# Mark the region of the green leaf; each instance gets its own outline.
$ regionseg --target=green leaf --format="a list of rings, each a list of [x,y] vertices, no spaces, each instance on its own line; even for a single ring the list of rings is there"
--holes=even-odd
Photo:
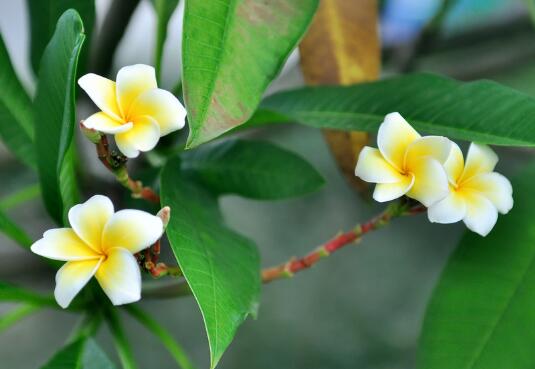
[[[0,231],[24,248],[29,249],[33,241],[25,231],[15,223],[0,209]]]
[[[444,135],[452,138],[498,145],[535,146],[535,99],[497,83],[485,80],[465,83],[439,76],[427,74],[415,74],[405,76],[391,78],[376,82],[343,87],[312,87],[279,93],[269,97],[260,105],[263,109],[247,124],[251,126],[268,124],[269,113],[275,120],[270,123],[296,122],[320,128],[330,128],[348,130],[376,131],[386,114],[396,111],[400,112],[416,129],[432,134]]]
[[[501,216],[494,230],[485,239],[473,233],[467,233],[448,263],[428,307],[423,328],[418,359],[418,369],[449,369],[454,368],[471,369],[501,369],[505,368],[524,369],[532,368],[535,361],[535,351],[532,346],[535,341],[535,231],[535,198],[533,194],[533,184],[535,180],[535,166],[532,166],[513,183],[515,194],[515,205],[509,215]]]
[[[6,330],[20,321],[26,317],[35,313],[43,308],[43,305],[25,304],[21,306],[13,309],[6,313],[0,317],[0,333]]]
[[[110,330],[112,334],[115,346],[122,365],[123,369],[136,369],[137,367],[130,344],[125,334],[124,329],[115,308],[111,307],[106,310],[106,316]]]
[[[168,23],[180,0],[152,0],[152,2],[156,11],[157,19],[156,41],[155,52],[155,67],[158,79],[162,78],[161,77],[161,67],[165,41],[166,39]]]
[[[40,187],[38,183],[22,187],[15,192],[4,197],[0,198],[0,210],[8,210],[12,208],[20,205],[28,201],[30,201],[40,196]]]
[[[180,159],[176,158],[169,161],[163,169],[161,184],[162,204],[170,206],[172,214],[167,229],[167,233],[173,252],[199,306],[204,320],[210,346],[211,368],[215,367],[225,350],[231,342],[239,326],[245,319],[249,313],[255,312],[260,288],[260,269],[258,253],[255,246],[251,241],[232,231],[224,225],[218,206],[216,196],[185,177],[180,171]]]
[[[57,305],[53,296],[49,296],[38,293],[19,287],[4,282],[0,282],[0,301],[5,302],[23,302],[36,305],[45,305],[52,306],[56,307]]]
[[[0,34],[0,87],[0,124],[0,136],[2,140],[18,159],[31,167],[35,168],[35,155],[33,145],[33,120],[31,106],[31,101],[17,77],[12,65],[5,45],[2,37]]]
[[[183,41],[183,74],[185,101],[188,112],[188,118],[191,131],[188,140],[188,147],[193,147],[203,143],[245,122],[255,110],[267,86],[278,73],[287,58],[306,30],[318,5],[318,0],[280,0],[267,2],[263,0],[223,0],[217,1],[195,0],[187,0],[185,5]]]
[[[85,25],[89,45],[90,44],[95,18],[95,0],[28,0],[28,4],[30,16],[31,40],[30,50],[31,64],[36,74],[39,70],[40,63],[44,50],[53,34],[58,20],[63,13],[69,9],[75,9],[81,16]],[[85,56],[81,58],[85,61]]]
[[[58,22],[56,30],[43,55],[39,77],[39,83],[35,100],[35,110],[36,148],[38,159],[38,167],[43,197],[47,210],[58,223],[62,223],[64,216],[64,212],[76,202],[75,196],[76,190],[72,151],[73,132],[75,124],[75,87],[77,63],[82,44],[84,40],[83,25],[79,15],[73,10],[68,10],[63,14]]]
[[[115,369],[116,367],[93,339],[83,337],[65,346],[52,357],[41,369]]]
[[[195,150],[185,152],[182,156],[182,169],[193,174],[204,185],[213,192],[220,194],[232,193],[255,199],[279,199],[303,195],[318,190],[324,183],[323,178],[312,166],[298,155],[267,142],[247,140],[228,140],[221,143],[201,147]]]
[[[180,367],[184,369],[194,369],[193,365],[183,349],[168,331],[149,315],[137,306],[133,304],[125,306],[125,310],[157,337],[164,345]]]

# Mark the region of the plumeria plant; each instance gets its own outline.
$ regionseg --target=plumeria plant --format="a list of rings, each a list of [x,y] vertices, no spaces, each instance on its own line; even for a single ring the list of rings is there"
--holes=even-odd
[[[0,42],[0,137],[19,165],[35,173],[49,226],[32,230],[14,221],[18,206],[27,196],[16,193],[1,200],[0,205],[0,231],[23,249],[37,255],[56,275],[45,290],[13,283],[8,279],[0,284],[0,301],[17,304],[0,319],[0,331],[42,308],[80,315],[80,321],[64,344],[41,368],[139,368],[119,311],[130,314],[161,340],[179,367],[190,369],[194,366],[171,332],[140,304],[147,299],[194,298],[202,316],[209,344],[210,369],[216,367],[246,317],[257,314],[263,284],[288,278],[311,267],[346,246],[359,242],[373,248],[364,235],[388,225],[394,218],[420,215],[418,221],[446,224],[464,221],[467,231],[437,285],[425,316],[415,368],[422,369],[458,368],[525,369],[535,366],[535,297],[533,293],[535,242],[533,227],[535,169],[524,169],[513,182],[494,170],[499,161],[494,146],[535,147],[535,98],[491,81],[462,82],[434,74],[408,73],[380,79],[381,62],[378,32],[378,2],[367,0],[216,0],[185,0],[182,35],[181,77],[171,90],[161,68],[168,23],[179,0],[152,0],[157,19],[154,64],[122,65],[112,74],[112,57],[138,1],[114,1],[100,28],[96,29],[94,0],[32,1],[28,1],[31,31],[30,56],[38,87],[31,97],[18,79],[2,35]],[[296,251],[288,247],[288,260],[263,268],[255,242],[226,225],[219,208],[219,199],[229,193],[254,200],[279,200],[312,194],[328,182],[305,158],[267,141],[249,139],[248,132],[291,122],[321,130],[333,153],[332,165],[339,167],[359,196],[380,202],[384,210],[370,219],[355,219],[355,226],[323,241],[304,256],[292,257]],[[268,95],[266,91],[294,49],[298,49],[306,86]],[[102,326],[109,327],[118,355],[117,363],[108,357],[94,337]],[[328,217],[320,208],[315,216]],[[458,144],[467,147],[466,158]],[[437,238],[428,247],[440,246]]]

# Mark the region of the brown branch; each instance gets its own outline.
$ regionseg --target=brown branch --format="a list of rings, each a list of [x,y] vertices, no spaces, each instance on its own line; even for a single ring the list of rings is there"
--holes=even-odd
[[[80,124],[80,128],[83,134],[92,142],[96,145],[97,157],[103,164],[116,178],[119,183],[131,191],[132,197],[144,199],[152,203],[159,204],[160,202],[160,196],[152,189],[143,185],[141,181],[130,178],[126,164],[128,159],[123,155],[109,149],[109,144],[106,135],[99,132],[93,129],[87,128],[81,120]]]

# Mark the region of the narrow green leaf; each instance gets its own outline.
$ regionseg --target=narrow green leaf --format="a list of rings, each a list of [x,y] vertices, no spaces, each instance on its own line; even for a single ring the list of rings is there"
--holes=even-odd
[[[167,330],[162,326],[148,314],[135,305],[131,304],[126,306],[125,305],[125,310],[156,336],[157,336],[173,357],[179,366],[184,369],[194,369],[193,365],[187,356],[184,350]]]
[[[193,174],[208,188],[213,192],[221,194],[230,193],[256,199],[279,199],[303,195],[318,190],[324,183],[323,178],[312,166],[298,155],[267,142],[247,140],[228,140],[221,143],[201,147],[195,150],[185,152],[182,156],[182,169]]]
[[[116,348],[121,362],[124,369],[136,369],[137,367],[133,354],[131,347],[128,341],[118,315],[114,308],[109,308],[106,312],[106,316],[110,330],[112,334],[114,342]]]
[[[157,18],[156,43],[155,50],[155,67],[158,79],[160,80],[161,76],[162,57],[163,57],[164,46],[167,34],[167,29],[169,21],[177,6],[180,0],[152,0],[156,12]]]
[[[0,34],[0,87],[0,124],[0,138],[19,160],[31,167],[35,168],[35,155],[33,145],[33,132],[34,134],[31,105],[31,101],[17,77],[12,65],[5,45],[2,37]]]
[[[532,346],[535,341],[535,231],[533,220],[535,213],[535,198],[533,194],[533,184],[535,180],[535,166],[532,166],[513,182],[515,205],[510,214],[501,217],[493,230],[485,239],[473,233],[467,233],[448,263],[428,307],[422,333],[418,358],[418,369],[449,369],[454,368],[471,369],[531,369],[535,360],[535,351]]]
[[[231,342],[239,326],[251,312],[255,312],[260,288],[260,269],[258,253],[255,246],[251,241],[232,231],[224,225],[215,196],[210,192],[184,177],[180,170],[180,160],[176,158],[169,161],[163,169],[161,184],[162,204],[171,207],[172,215],[166,231],[174,254],[200,308],[204,320],[210,346],[211,368],[215,367],[223,353]]]
[[[23,187],[15,192],[0,199],[0,210],[8,210],[19,205],[36,198],[40,195],[40,188],[39,184],[34,184]]]
[[[0,231],[24,248],[29,249],[33,241],[25,231],[15,223],[0,209]]]
[[[52,306],[56,307],[57,305],[53,296],[49,296],[38,293],[19,287],[6,283],[0,281],[0,301],[5,302],[23,302],[36,305],[43,305]]]
[[[40,62],[46,47],[55,30],[56,24],[61,15],[69,9],[74,9],[80,14],[85,26],[88,42],[90,44],[95,18],[95,0],[28,0],[30,20],[31,41],[30,50],[31,64],[36,74],[39,70]]]
[[[276,119],[272,123],[296,122],[320,128],[330,128],[348,130],[376,131],[386,114],[396,111],[400,112],[414,127],[423,132],[447,136],[453,138],[497,145],[535,146],[535,100],[529,96],[494,82],[484,80],[466,83],[439,76],[428,74],[414,74],[399,77],[395,77],[376,82],[344,87],[312,87],[278,93],[265,99],[258,113],[247,125],[264,125],[270,122],[266,114]]]
[[[41,369],[115,369],[116,367],[93,339],[83,337],[65,346],[52,357]]]
[[[185,7],[183,41],[183,75],[185,99],[191,132],[188,141],[188,147],[193,147],[205,142],[245,122],[256,108],[267,86],[278,73],[287,58],[306,30],[318,5],[318,0],[280,0],[267,2],[263,0],[223,0],[217,1],[195,0],[186,0]]]
[[[41,305],[25,304],[10,311],[3,315],[0,319],[0,332],[4,331],[26,317],[42,309],[44,307]]]
[[[43,55],[39,76],[39,83],[35,100],[36,149],[38,157],[38,167],[43,197],[47,210],[58,223],[62,223],[64,216],[64,211],[72,205],[76,193],[72,160],[71,148],[75,123],[75,89],[77,62],[84,38],[82,21],[76,11],[68,10],[63,14],[58,22],[56,30]]]

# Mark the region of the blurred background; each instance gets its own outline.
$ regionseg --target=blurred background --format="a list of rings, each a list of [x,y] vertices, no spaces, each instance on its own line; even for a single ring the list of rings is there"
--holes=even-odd
[[[260,311],[257,320],[249,319],[239,330],[235,340],[221,361],[219,368],[291,368],[300,369],[341,368],[408,369],[413,367],[420,329],[427,301],[446,261],[464,231],[463,225],[431,225],[423,215],[409,219],[399,219],[387,228],[369,235],[357,246],[348,248],[293,278],[263,286]],[[383,47],[383,75],[412,71],[429,71],[441,73],[463,80],[485,78],[494,80],[535,96],[535,35],[527,0],[462,0],[452,1],[432,0],[386,0],[381,2],[381,32]],[[309,196],[288,201],[268,202],[253,201],[231,196],[222,199],[222,206],[228,225],[258,242],[264,266],[282,262],[292,255],[299,255],[381,210],[381,206],[364,199],[351,188],[340,174],[320,131],[293,125],[259,129],[246,135],[266,139],[299,153],[313,163],[329,182],[324,189]],[[2,367],[20,369],[38,367],[62,345],[78,317],[57,311],[44,311],[26,319],[0,336],[0,356]],[[208,368],[208,348],[200,313],[192,298],[144,301],[142,305],[181,342],[199,368]],[[19,77],[30,93],[35,91],[35,79],[29,61],[29,28],[26,2],[22,0],[0,0],[0,29]],[[152,3],[142,0],[137,6],[114,58],[112,76],[121,66],[138,63],[153,64],[154,32],[156,20]],[[24,284],[47,292],[53,289],[53,273],[36,257],[22,251],[0,234],[0,279]],[[125,315],[128,333],[141,368],[171,368],[175,365],[158,341]],[[35,173],[23,169],[0,144],[0,207],[8,208],[1,198],[21,190],[31,198],[37,190]],[[163,62],[163,88],[172,88],[180,77],[181,22],[183,7],[182,1],[170,21]],[[7,212],[36,239],[52,225],[39,199],[35,199]],[[299,65],[299,54],[295,52],[268,92],[303,85]],[[521,149],[502,149],[497,170],[511,176],[530,159],[532,153]],[[92,147],[78,137],[79,145],[88,169],[98,180],[102,191],[113,184],[113,178],[100,168]],[[97,33],[110,6],[112,0],[97,0]],[[102,347],[116,358],[108,332],[103,328],[99,334]],[[82,101],[78,110],[79,117],[86,117],[94,108]],[[1,305],[0,314],[12,306]]]

